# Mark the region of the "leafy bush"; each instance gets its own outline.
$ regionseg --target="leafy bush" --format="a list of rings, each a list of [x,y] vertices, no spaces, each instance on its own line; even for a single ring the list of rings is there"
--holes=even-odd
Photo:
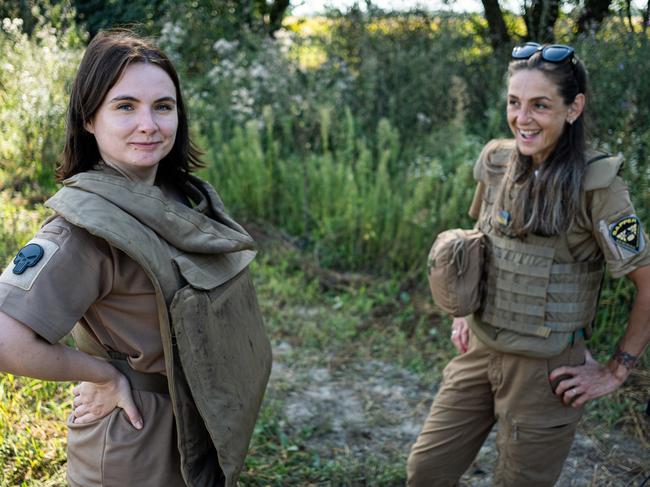
[[[81,39],[74,28],[57,27],[43,21],[39,23],[30,37],[22,31],[22,19],[3,19],[0,33],[0,58],[4,61],[0,73],[0,124],[3,136],[0,140],[0,189],[12,187],[24,194],[34,193],[38,194],[52,189],[54,168],[63,148],[67,87],[73,76],[81,54]]]

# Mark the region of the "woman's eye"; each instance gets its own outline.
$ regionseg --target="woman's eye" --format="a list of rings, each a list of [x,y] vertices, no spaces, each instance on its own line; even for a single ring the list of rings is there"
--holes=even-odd
[[[115,108],[118,110],[127,111],[131,111],[133,110],[133,106],[130,104],[120,104]]]
[[[538,103],[537,105],[536,103],[536,108],[541,109],[547,109],[548,107],[548,105],[542,103]]]
[[[172,105],[168,104],[161,104],[157,106],[156,109],[160,111],[170,111],[173,109]]]
[[[509,106],[516,106],[518,105],[518,101],[516,100],[509,100],[508,103]]]

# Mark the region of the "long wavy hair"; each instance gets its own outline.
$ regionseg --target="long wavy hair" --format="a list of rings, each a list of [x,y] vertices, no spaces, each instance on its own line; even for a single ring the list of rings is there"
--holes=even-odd
[[[546,236],[557,235],[567,230],[574,222],[580,209],[583,180],[586,169],[585,155],[587,139],[585,111],[572,124],[566,123],[556,147],[540,167],[534,168],[532,157],[523,155],[517,150],[512,151],[511,160],[496,198],[492,218],[499,222],[499,211],[506,209],[510,214],[509,232],[519,237],[524,237],[530,233]],[[575,56],[561,63],[544,62],[539,51],[528,59],[512,61],[509,65],[508,80],[517,72],[524,70],[538,70],[557,86],[560,95],[566,105],[572,104],[578,94],[588,95],[588,76],[583,63]]]
[[[168,57],[150,42],[125,29],[116,29],[99,33],[90,43],[86,50],[79,67],[72,88],[67,112],[66,137],[63,159],[56,172],[57,180],[61,181],[75,174],[91,169],[101,158],[94,135],[85,129],[86,123],[92,120],[110,89],[117,83],[126,68],[133,63],[148,63],[163,69],[170,77],[176,89],[176,104],[178,116],[178,124],[175,141],[171,150],[159,163],[157,177],[163,180],[173,182],[185,180],[190,171],[203,165],[200,159],[201,151],[190,141],[186,107],[184,103],[177,73]]]

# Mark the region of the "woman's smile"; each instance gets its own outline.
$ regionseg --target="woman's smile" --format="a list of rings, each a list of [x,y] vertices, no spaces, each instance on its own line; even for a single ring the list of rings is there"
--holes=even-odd
[[[171,150],[175,140],[178,123],[178,114],[176,108],[176,91],[172,80],[164,70],[152,64],[136,63],[127,67],[119,81],[111,88],[92,120],[86,124],[86,129],[94,135],[103,161],[107,164],[113,166],[133,179],[153,183],[159,163]]]
[[[507,116],[509,125],[514,136],[519,150],[523,154],[531,157],[536,165],[542,164],[555,148],[564,130],[569,114],[569,107],[565,104],[558,91],[557,86],[538,70],[521,70],[510,77],[508,88],[508,99]]]

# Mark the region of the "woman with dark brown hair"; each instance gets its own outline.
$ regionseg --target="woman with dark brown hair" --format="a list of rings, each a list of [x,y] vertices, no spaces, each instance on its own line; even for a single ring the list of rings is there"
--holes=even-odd
[[[460,354],[444,369],[442,384],[407,463],[409,486],[455,486],[473,460],[494,424],[498,423],[497,442],[498,458],[494,476],[494,486],[552,486],[559,476],[570,449],[584,403],[615,391],[626,379],[650,340],[650,250],[623,180],[617,176],[623,159],[599,153],[587,147],[584,110],[588,94],[587,71],[570,46],[529,43],[514,48],[508,74],[506,117],[514,139],[490,141],[483,150],[474,168],[478,186],[470,214],[478,219],[477,228],[483,232],[486,246],[485,293],[479,309],[470,316],[453,319],[451,339]],[[625,333],[607,365],[598,364],[585,348],[596,313],[605,263],[614,277],[628,276],[635,284],[637,293]]]
[[[220,199],[210,185],[189,173],[200,165],[199,153],[189,139],[187,116],[176,71],[165,54],[149,42],[127,31],[110,31],[98,34],[87,48],[74,81],[69,105],[64,160],[56,172],[64,187],[46,204],[56,212],[0,275],[0,371],[49,380],[81,382],[74,388],[73,410],[68,421],[68,483],[73,486],[181,486],[236,485],[270,370],[270,350],[246,267],[254,257],[254,242],[244,229],[226,214]],[[57,343],[71,330],[79,351]]]

